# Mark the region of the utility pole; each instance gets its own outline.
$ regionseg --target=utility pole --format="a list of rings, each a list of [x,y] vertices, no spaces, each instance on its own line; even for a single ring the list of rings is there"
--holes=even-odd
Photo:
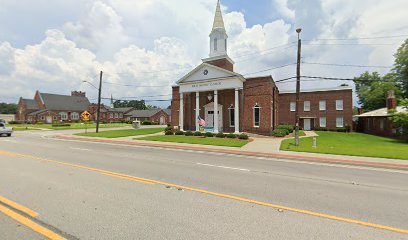
[[[299,146],[299,123],[300,121],[299,116],[299,112],[300,92],[300,72],[301,52],[301,44],[300,33],[302,30],[301,28],[297,28],[296,31],[298,35],[298,43],[297,62],[297,70],[296,79],[297,77],[296,84],[296,105],[295,112],[296,110],[295,116],[296,120],[295,127],[295,146]]]
[[[103,73],[104,72],[100,71],[100,80],[98,92],[98,102],[97,111],[96,128],[96,133],[99,133],[100,114],[101,100],[101,95],[102,83],[102,79]]]

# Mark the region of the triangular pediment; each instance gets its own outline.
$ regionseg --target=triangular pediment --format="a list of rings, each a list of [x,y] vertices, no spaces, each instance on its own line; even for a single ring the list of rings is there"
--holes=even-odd
[[[182,78],[177,82],[177,84],[184,83],[188,83],[206,81],[217,79],[222,79],[237,78],[241,80],[241,81],[245,81],[245,80],[242,75],[219,67],[207,63],[203,63],[197,67]]]

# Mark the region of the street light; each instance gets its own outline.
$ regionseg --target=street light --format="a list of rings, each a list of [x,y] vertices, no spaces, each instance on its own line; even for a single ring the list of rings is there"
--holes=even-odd
[[[102,77],[103,73],[104,72],[100,71],[100,81],[99,88],[98,88],[94,85],[88,81],[84,80],[82,81],[85,83],[87,83],[93,87],[98,90],[98,103],[97,108],[96,125],[96,133],[100,132],[99,131],[100,115],[101,97],[102,81]]]
[[[301,28],[297,28],[296,31],[298,35],[298,44],[297,61],[296,88],[296,106],[295,111],[296,109],[295,118],[296,118],[295,121],[295,146],[299,146],[299,121],[300,123],[299,116],[299,112],[300,92],[300,72],[301,52],[301,43],[300,34],[302,30]]]

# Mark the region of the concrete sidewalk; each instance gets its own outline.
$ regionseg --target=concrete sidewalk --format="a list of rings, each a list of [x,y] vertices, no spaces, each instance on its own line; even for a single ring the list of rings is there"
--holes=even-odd
[[[72,141],[82,141],[133,146],[137,146],[154,147],[175,150],[181,150],[229,154],[258,157],[281,159],[290,160],[336,164],[372,167],[378,168],[395,169],[408,171],[408,161],[404,160],[379,158],[363,157],[338,155],[295,152],[286,152],[273,150],[270,145],[267,144],[269,139],[254,139],[255,142],[259,140],[259,147],[253,146],[254,151],[243,148],[224,147],[204,145],[179,143],[157,142],[140,140],[118,139],[95,138],[74,136],[70,135],[56,135],[52,136],[57,139]]]

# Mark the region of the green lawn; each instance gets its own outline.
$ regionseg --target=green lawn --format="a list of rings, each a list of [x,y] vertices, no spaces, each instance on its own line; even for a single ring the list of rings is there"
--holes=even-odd
[[[247,141],[235,139],[221,138],[210,138],[187,136],[148,136],[150,137],[138,138],[137,140],[157,141],[162,142],[170,142],[181,143],[196,144],[209,145],[218,146],[237,147],[241,147],[247,144],[249,142]]]
[[[408,142],[397,141],[397,140],[359,133],[348,133],[326,132],[317,132],[319,136],[317,138],[317,148],[312,148],[312,138],[300,138],[300,146],[296,147],[294,144],[294,139],[287,139],[282,142],[280,149],[284,151],[293,151],[304,152],[321,153],[343,155],[361,156],[385,158],[403,159],[408,161]]]
[[[140,129],[134,130],[136,129],[122,130],[102,131],[98,133],[93,132],[91,133],[82,133],[74,134],[80,136],[92,137],[113,138],[125,137],[132,136],[136,136],[152,134],[162,132],[164,131],[164,128],[148,128],[144,129]]]
[[[52,124],[22,124],[6,125],[9,127],[13,127],[15,131],[34,130],[42,129],[59,130],[80,129],[85,129],[85,125],[82,123],[71,123],[71,126],[67,127],[53,127]],[[131,126],[130,124],[120,123],[110,123],[106,124],[100,124],[100,128],[111,128],[122,127]],[[96,124],[94,123],[87,123],[86,127],[89,129],[94,129],[96,128]]]

